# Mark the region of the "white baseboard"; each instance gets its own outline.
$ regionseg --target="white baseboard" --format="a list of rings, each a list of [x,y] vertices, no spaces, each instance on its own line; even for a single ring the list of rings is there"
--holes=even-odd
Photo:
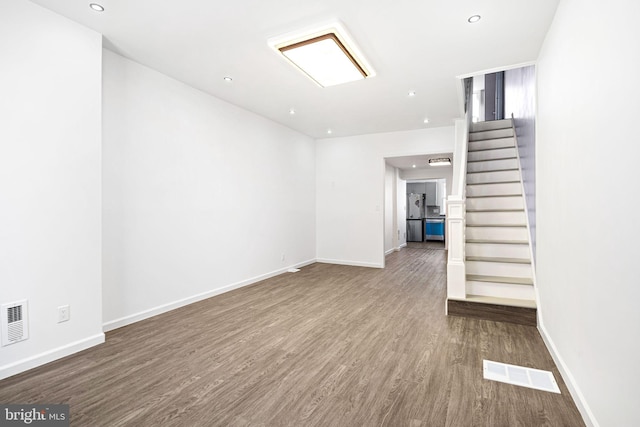
[[[540,314],[538,314],[538,329],[544,342],[561,374],[564,381],[586,425],[590,427],[599,427],[598,423],[576,382],[573,376],[560,355],[553,341],[546,331]]]
[[[103,331],[107,332],[148,318],[185,306],[224,293],[268,279],[284,273],[289,269],[294,268],[300,268],[315,263],[316,259],[312,259],[292,265],[261,275],[245,280],[198,294],[168,303],[126,316],[112,320],[103,323]]]
[[[403,244],[401,244],[397,247],[390,249],[385,252],[385,256],[386,256],[394,252],[398,252],[399,251],[403,248],[407,246],[407,244],[405,243]]]
[[[319,263],[335,264],[339,265],[356,266],[360,267],[379,268],[384,268],[384,264],[371,263],[355,261],[344,260],[324,259],[320,258],[316,260]]]
[[[42,353],[4,366],[0,366],[0,380],[4,379],[9,377],[56,360],[73,354],[94,346],[105,342],[105,336],[103,332],[89,337]]]

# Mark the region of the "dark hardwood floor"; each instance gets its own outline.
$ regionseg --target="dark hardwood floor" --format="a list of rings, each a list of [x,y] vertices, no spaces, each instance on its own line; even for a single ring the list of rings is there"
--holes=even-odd
[[[73,426],[492,426],[584,426],[580,416],[535,327],[444,315],[446,277],[445,250],[407,248],[388,256],[385,270],[321,264],[309,265],[297,273],[289,273],[173,311],[108,333],[104,344],[0,382],[0,403],[69,403]],[[484,380],[482,374],[483,358],[552,371],[561,388],[561,395]]]

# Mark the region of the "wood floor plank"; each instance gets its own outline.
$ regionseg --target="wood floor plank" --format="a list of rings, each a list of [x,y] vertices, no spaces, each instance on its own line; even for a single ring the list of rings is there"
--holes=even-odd
[[[388,255],[385,269],[316,264],[190,305],[107,333],[106,343],[0,382],[0,403],[69,403],[73,426],[468,426],[581,426],[585,425],[535,327],[444,315],[446,292],[446,251],[421,245]],[[483,358],[553,371],[563,394],[558,395],[482,379]]]

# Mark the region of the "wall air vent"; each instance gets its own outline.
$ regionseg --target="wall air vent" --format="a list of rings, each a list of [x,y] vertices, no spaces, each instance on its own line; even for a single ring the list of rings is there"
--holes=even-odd
[[[28,309],[27,300],[24,300],[2,305],[0,311],[2,346],[6,346],[24,340],[28,338]]]

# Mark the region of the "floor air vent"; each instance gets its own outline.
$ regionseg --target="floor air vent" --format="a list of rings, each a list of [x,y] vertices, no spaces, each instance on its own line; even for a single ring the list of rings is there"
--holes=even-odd
[[[515,385],[546,391],[560,394],[559,388],[553,376],[552,372],[519,366],[506,364],[487,360],[483,360],[483,368],[484,378],[487,379]]]
[[[6,346],[26,339],[28,338],[28,309],[27,300],[1,305],[0,315],[2,332],[2,346]]]

